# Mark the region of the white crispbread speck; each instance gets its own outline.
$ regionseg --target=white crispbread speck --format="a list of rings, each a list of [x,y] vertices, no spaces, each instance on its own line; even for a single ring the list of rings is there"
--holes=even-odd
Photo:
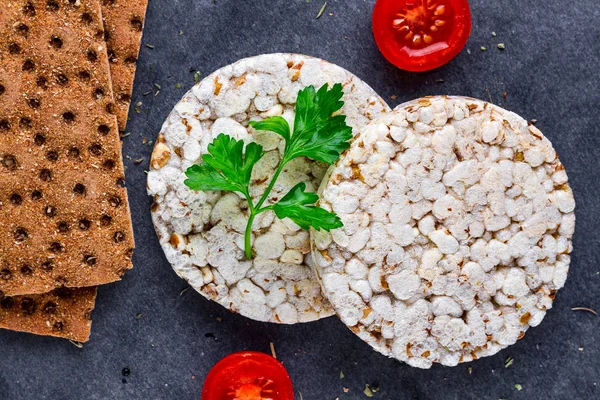
[[[255,166],[252,177],[251,194],[255,202],[263,193],[279,162],[284,146],[283,138],[273,133],[256,131],[248,126],[249,120],[260,120],[269,116],[281,115],[293,126],[295,103],[298,91],[309,84],[318,88],[324,84],[342,83],[344,87],[344,113],[350,126],[359,128],[390,109],[383,100],[366,84],[344,69],[319,59],[295,54],[272,54],[244,59],[218,70],[193,87],[175,107],[163,126],[154,149],[147,181],[148,192],[155,200],[152,211],[153,222],[165,254],[175,271],[200,293],[233,311],[255,320],[289,324],[314,320],[332,315],[334,311],[322,293],[311,266],[309,235],[289,220],[278,220],[271,211],[260,214],[254,222],[253,247],[256,257],[252,262],[245,259],[243,234],[247,220],[247,203],[237,193],[195,192],[184,186],[185,170],[200,159],[216,136],[222,132],[248,143],[254,141],[262,145],[267,155]],[[301,158],[288,163],[271,194],[271,199],[280,198],[299,182],[306,181],[307,189],[316,191],[327,169],[326,165]]]
[[[539,324],[552,304],[555,292],[566,284],[575,220],[573,194],[567,183],[567,176],[549,140],[536,128],[514,113],[478,100],[459,97],[430,97],[404,104],[370,124],[356,137],[352,146],[329,171],[320,189],[322,207],[335,210],[346,226],[331,233],[311,232],[314,262],[326,295],[345,324],[379,352],[417,367],[429,368],[434,362],[449,366],[494,354],[521,339],[528,328]]]

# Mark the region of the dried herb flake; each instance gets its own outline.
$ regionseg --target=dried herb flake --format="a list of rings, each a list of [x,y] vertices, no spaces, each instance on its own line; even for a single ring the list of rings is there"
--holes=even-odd
[[[197,83],[198,83],[200,79],[201,75],[201,72],[199,71],[195,71],[194,76],[193,74],[194,82]]]
[[[570,309],[573,311],[585,311],[593,314],[597,316],[598,316],[598,313],[594,310],[590,308],[584,307],[574,307]],[[532,122],[533,124],[533,119]]]
[[[323,14],[326,8],[327,4],[327,2],[325,2],[321,8],[318,14],[317,13],[316,19],[319,19]]]
[[[514,362],[514,359],[513,358],[509,356],[506,360],[505,363],[505,368],[506,368],[510,367]]]

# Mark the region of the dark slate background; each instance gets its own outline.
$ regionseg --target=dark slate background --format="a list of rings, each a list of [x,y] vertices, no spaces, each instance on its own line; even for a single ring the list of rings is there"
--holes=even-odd
[[[571,311],[571,307],[586,306],[599,309],[600,259],[598,149],[600,145],[599,124],[600,9],[597,0],[494,0],[472,0],[473,33],[465,50],[448,65],[430,73],[416,74],[402,72],[387,62],[378,51],[371,34],[371,16],[374,0],[330,0],[322,18],[315,19],[323,0],[150,0],[135,86],[131,116],[123,146],[137,247],[134,257],[135,268],[121,282],[100,288],[91,339],[81,350],[67,341],[4,331],[0,333],[0,399],[199,399],[203,381],[211,366],[230,352],[247,349],[269,352],[269,342],[273,342],[279,359],[287,366],[300,400],[366,399],[365,384],[380,387],[373,399],[600,399],[600,318],[589,313]],[[304,325],[282,326],[254,322],[231,313],[190,290],[180,293],[187,285],[175,275],[162,254],[151,223],[144,175],[153,146],[143,143],[143,137],[153,141],[170,109],[193,84],[193,68],[205,75],[240,58],[268,52],[296,52],[320,57],[341,65],[365,80],[393,106],[422,95],[455,94],[491,100],[530,119],[538,119],[537,126],[552,140],[566,166],[576,195],[578,221],[570,277],[542,325],[529,331],[523,340],[493,357],[450,368],[415,369],[377,354],[334,318]],[[158,87],[162,87],[158,96],[143,94]],[[127,366],[132,372],[125,380],[121,371]],[[514,363],[505,369],[505,359],[514,357]],[[505,51],[498,50],[497,43],[505,43]],[[139,114],[132,110],[139,101]]]

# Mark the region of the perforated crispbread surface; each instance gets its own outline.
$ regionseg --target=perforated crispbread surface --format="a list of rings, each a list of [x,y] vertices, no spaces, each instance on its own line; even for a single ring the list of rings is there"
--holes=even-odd
[[[93,309],[96,295],[96,288],[81,288],[75,289],[61,288],[46,294],[27,296],[4,297],[0,292],[0,328],[37,334],[41,335],[61,337],[85,343],[89,337],[91,326],[91,313]]]
[[[102,0],[102,12],[112,81],[116,107],[116,112],[119,129],[124,130],[126,125],[136,67],[136,63],[140,46],[147,4],[147,0],[128,1],[122,0]]]
[[[27,1],[5,1],[0,20],[0,290],[9,295],[44,293],[58,287],[77,287],[98,285],[118,280],[123,272],[131,266],[131,251],[134,246],[126,192],[123,186],[123,168],[102,25],[99,0]]]

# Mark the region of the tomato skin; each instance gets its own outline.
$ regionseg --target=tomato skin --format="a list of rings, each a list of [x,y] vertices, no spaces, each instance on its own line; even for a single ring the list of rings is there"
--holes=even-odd
[[[472,22],[469,4],[467,0],[377,0],[374,10],[372,20],[373,31],[376,42],[380,50],[388,61],[405,71],[420,72],[435,69],[447,63],[459,54],[466,44],[471,32]],[[443,8],[441,17],[444,24],[438,28],[434,22],[438,18],[435,13],[435,6]],[[416,36],[422,38],[427,36],[431,42],[426,44],[421,40],[417,46],[412,41]],[[436,32],[431,32],[429,28],[435,28]]]
[[[203,387],[201,400],[290,400],[294,400],[294,393],[290,377],[283,365],[274,358],[264,353],[249,351],[245,351],[232,354],[219,361],[211,370],[207,376]],[[261,397],[261,387],[265,388]],[[235,396],[236,390],[239,397]]]

